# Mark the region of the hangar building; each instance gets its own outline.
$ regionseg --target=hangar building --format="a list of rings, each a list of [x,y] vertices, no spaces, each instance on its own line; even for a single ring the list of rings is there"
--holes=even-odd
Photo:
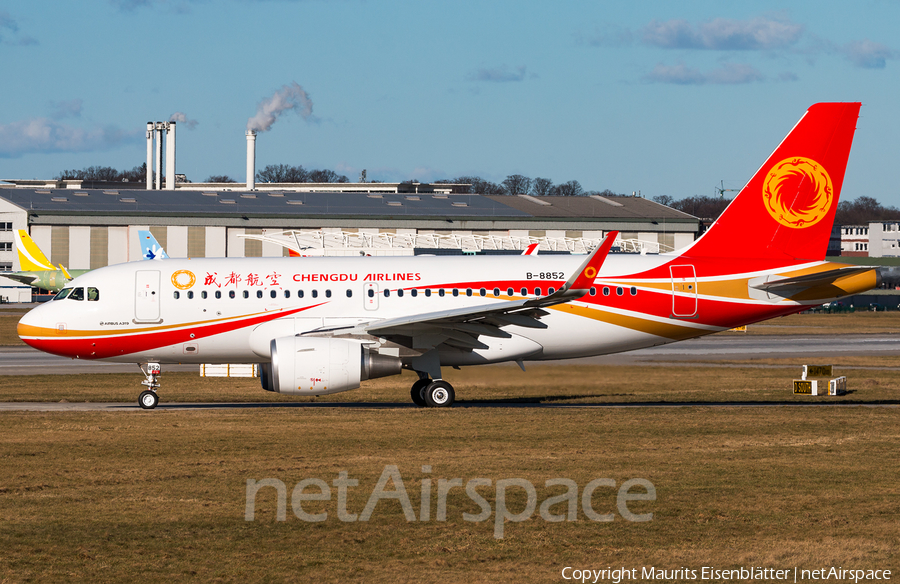
[[[452,185],[407,183],[265,184],[251,191],[238,184],[179,184],[176,190],[149,190],[110,183],[83,188],[81,181],[6,181],[0,184],[0,269],[19,269],[12,236],[13,229],[26,229],[52,262],[73,269],[92,269],[141,258],[137,230],[149,228],[171,257],[254,257],[287,255],[287,249],[275,242],[243,238],[293,230],[316,234],[324,246],[328,234],[380,236],[395,246],[425,248],[436,246],[428,243],[454,236],[459,241],[538,241],[546,251],[557,241],[597,240],[610,230],[621,231],[620,239],[639,241],[664,251],[683,247],[694,240],[701,225],[697,218],[640,197],[535,197],[524,195],[485,195],[452,193]]]

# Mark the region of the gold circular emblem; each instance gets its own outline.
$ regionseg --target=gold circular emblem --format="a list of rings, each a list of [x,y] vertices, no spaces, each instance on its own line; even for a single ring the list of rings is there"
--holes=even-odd
[[[196,283],[196,277],[190,270],[180,270],[172,273],[171,280],[173,285],[180,290],[185,290],[190,288]]]
[[[793,228],[801,229],[813,226],[825,217],[834,203],[833,187],[830,177],[823,166],[814,160],[803,157],[792,157],[778,162],[769,170],[763,186],[763,197],[766,208],[772,217],[781,224]]]
[[[589,278],[593,278],[597,275],[597,271],[595,267],[590,266],[585,269],[583,273],[585,277]]]

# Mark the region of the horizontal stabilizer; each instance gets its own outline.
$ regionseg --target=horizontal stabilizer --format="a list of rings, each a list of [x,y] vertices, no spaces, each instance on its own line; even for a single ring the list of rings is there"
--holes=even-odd
[[[845,267],[816,273],[793,277],[788,277],[780,279],[756,283],[751,282],[750,287],[772,293],[777,293],[781,290],[804,288],[809,288],[822,285],[827,285],[832,284],[841,278],[867,272],[877,268],[869,267]]]

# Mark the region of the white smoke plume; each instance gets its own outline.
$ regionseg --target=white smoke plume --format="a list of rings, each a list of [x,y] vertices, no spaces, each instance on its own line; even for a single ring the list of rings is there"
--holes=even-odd
[[[305,90],[294,81],[289,85],[285,85],[270,97],[262,101],[258,106],[256,115],[248,119],[247,129],[259,132],[268,131],[280,115],[285,111],[294,110],[307,121],[312,115],[313,104]]]
[[[188,129],[194,130],[199,122],[188,118],[185,113],[181,112],[174,112],[170,117],[168,121],[186,125]]]

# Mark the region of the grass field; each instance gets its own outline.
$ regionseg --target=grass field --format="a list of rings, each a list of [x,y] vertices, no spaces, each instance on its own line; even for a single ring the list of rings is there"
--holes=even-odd
[[[460,408],[447,411],[414,409],[314,409],[123,413],[3,414],[3,468],[0,579],[7,581],[123,581],[492,582],[559,582],[561,568],[747,566],[815,568],[833,566],[878,569],[900,569],[898,558],[897,410],[880,408],[697,408],[591,410]],[[316,524],[297,519],[288,500],[286,521],[277,521],[275,489],[259,491],[254,521],[245,521],[246,480],[279,479],[289,494],[299,481],[317,477],[331,486],[341,470],[360,483],[348,490],[347,511],[360,515],[386,465],[396,465],[418,519],[422,479],[490,479],[524,478],[535,485],[539,502],[564,490],[543,485],[549,478],[570,478],[581,492],[592,479],[647,479],[656,488],[656,500],[630,503],[630,512],[654,514],[650,522],[628,523],[617,511],[615,489],[595,490],[591,508],[615,516],[611,522],[590,521],[579,506],[577,520],[551,524],[536,513],[521,523],[505,523],[505,538],[494,538],[494,515],[481,522],[464,522],[463,513],[477,514],[480,508],[459,488],[448,493],[446,521],[436,521],[436,498],[432,495],[429,521],[407,521],[397,500],[381,500],[367,522],[340,522],[335,492],[330,501],[304,503],[306,513],[328,512],[327,520]],[[524,490],[510,488],[506,506],[515,514],[524,510]],[[493,510],[497,509],[493,487],[478,489]],[[550,510],[565,515],[565,503]]]
[[[0,413],[0,582],[54,581],[427,582],[560,582],[562,568],[717,567],[891,569],[900,574],[898,550],[900,407],[900,392],[900,365],[891,357],[854,357],[835,362],[838,374],[848,374],[850,394],[839,398],[792,396],[789,381],[800,375],[800,359],[739,360],[716,367],[709,364],[590,366],[494,366],[447,372],[460,401],[451,411],[408,406],[411,374],[366,382],[361,389],[317,399],[288,397],[262,391],[256,379],[199,378],[195,373],[163,373],[162,404],[188,401],[300,403],[297,407],[243,407],[193,411]],[[141,374],[0,376],[0,401],[136,401]],[[524,489],[509,487],[504,503],[512,514],[523,512],[522,521],[502,523],[505,537],[496,539],[497,481],[522,478],[535,486],[538,506],[566,489],[544,483],[559,478],[572,480],[577,491],[574,521],[551,522],[525,511]],[[409,521],[396,499],[380,500],[368,521],[341,522],[336,481],[342,470],[359,484],[348,489],[346,511],[360,515],[387,465],[395,465],[409,496],[415,521]],[[781,334],[833,327],[844,332],[891,332],[893,313],[848,315],[798,315],[750,328],[778,327]],[[294,515],[292,490],[303,479],[320,479],[332,489],[330,501],[303,501],[303,512],[328,514],[324,522],[306,522]],[[654,514],[649,522],[625,521],[615,491],[629,479],[645,479],[655,487],[656,500],[629,502],[629,512]],[[482,522],[463,519],[482,510],[461,486],[446,493],[446,521],[438,521],[438,481],[459,478],[461,485],[479,477],[491,482],[477,489],[490,513]],[[245,520],[247,481],[269,478],[285,484],[286,520],[278,522],[276,489],[267,486],[258,492],[254,521]],[[594,512],[613,515],[609,523],[589,519],[580,496],[591,480],[611,479],[616,487],[600,486],[589,500]],[[655,403],[707,404],[770,402],[766,407],[717,406],[649,407]],[[423,484],[432,485],[427,521],[420,521]],[[633,404],[617,408],[554,408],[566,404]],[[566,502],[548,507],[551,514],[566,515]],[[303,407],[313,401],[340,402],[334,407]],[[821,401],[831,406],[789,407]]]

